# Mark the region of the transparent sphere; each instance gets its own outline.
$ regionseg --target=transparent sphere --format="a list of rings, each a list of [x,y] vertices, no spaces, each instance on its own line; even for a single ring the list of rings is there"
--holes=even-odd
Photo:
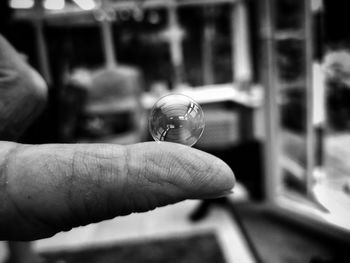
[[[164,141],[184,144],[190,146],[194,145],[198,141],[202,134],[205,126],[204,115],[202,110],[199,104],[189,97],[181,94],[170,94],[159,99],[152,108],[149,118],[149,130],[152,136],[155,141]]]

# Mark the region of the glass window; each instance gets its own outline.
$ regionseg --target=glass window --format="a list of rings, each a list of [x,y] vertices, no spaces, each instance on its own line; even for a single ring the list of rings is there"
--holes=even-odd
[[[300,1],[290,0],[265,1],[265,25],[269,28],[263,37],[268,56],[266,61],[268,78],[266,82],[267,140],[266,154],[273,156],[267,158],[267,186],[270,201],[278,207],[302,216],[336,228],[350,231],[350,224],[347,219],[350,215],[350,168],[349,164],[350,154],[347,145],[350,140],[349,126],[350,111],[348,107],[350,96],[350,48],[349,41],[350,31],[345,28],[342,33],[334,33],[336,27],[340,26],[339,22],[329,21],[342,14],[343,20],[338,17],[336,21],[349,21],[348,15],[342,11],[346,7],[337,2],[317,0]]]

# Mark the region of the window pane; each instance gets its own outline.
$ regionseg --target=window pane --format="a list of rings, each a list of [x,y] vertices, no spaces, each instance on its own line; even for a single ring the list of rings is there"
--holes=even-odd
[[[307,92],[306,49],[305,22],[305,4],[304,0],[274,0],[274,16],[275,14],[274,27],[275,32],[274,34],[276,58],[275,64],[276,70],[276,84],[278,88],[277,100],[279,107],[280,116],[279,117],[281,157],[281,178],[283,187],[289,191],[306,194],[307,170],[306,137],[307,137]]]

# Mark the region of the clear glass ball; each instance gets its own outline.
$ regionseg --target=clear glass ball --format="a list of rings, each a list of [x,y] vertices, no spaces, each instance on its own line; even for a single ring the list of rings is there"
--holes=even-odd
[[[159,99],[154,105],[150,113],[149,120],[149,130],[152,136],[155,141],[164,141],[178,143],[190,146],[194,145],[198,141],[202,134],[205,126],[204,116],[203,111],[199,104],[189,97],[181,94],[170,94]]]

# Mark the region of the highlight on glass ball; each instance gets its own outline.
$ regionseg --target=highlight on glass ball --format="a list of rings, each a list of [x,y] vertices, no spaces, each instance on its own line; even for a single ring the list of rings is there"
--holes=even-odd
[[[154,105],[150,113],[149,120],[149,130],[152,136],[155,141],[164,141],[183,144],[185,145],[192,146],[199,140],[204,130],[205,124],[203,111],[199,104],[189,97],[181,94],[170,94],[159,99]]]

